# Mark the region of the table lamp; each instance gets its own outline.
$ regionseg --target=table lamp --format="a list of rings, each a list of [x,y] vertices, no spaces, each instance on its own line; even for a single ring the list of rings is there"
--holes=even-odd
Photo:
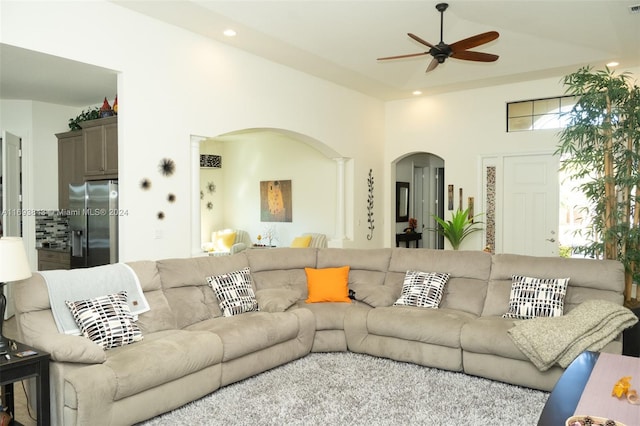
[[[0,240],[0,352],[8,350],[8,340],[3,335],[2,331],[7,301],[3,291],[4,285],[10,282],[25,279],[31,276],[31,271],[27,259],[25,250],[22,239],[17,237],[2,237]]]

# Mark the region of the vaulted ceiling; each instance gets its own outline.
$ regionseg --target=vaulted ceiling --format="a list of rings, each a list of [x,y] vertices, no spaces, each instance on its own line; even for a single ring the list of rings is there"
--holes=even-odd
[[[500,38],[472,50],[500,55],[496,62],[487,63],[464,61],[451,58],[431,72],[424,72],[432,56],[378,62],[379,57],[423,52],[429,49],[407,36],[410,32],[433,44],[440,42],[440,15],[434,7],[439,1],[329,0],[246,1],[198,0],[110,0],[121,6],[213,39],[383,100],[409,98],[418,89],[425,95],[567,74],[587,64],[601,70],[609,61],[618,61],[623,68],[640,66],[640,13],[632,13],[632,6],[640,4],[640,0],[504,0],[500,1],[452,0],[444,16],[443,40],[449,44],[479,33],[498,30]],[[81,106],[95,103],[95,94],[111,93],[107,88],[115,86],[116,72],[0,44],[0,96],[56,102],[54,98],[66,97],[62,104]],[[236,37],[228,37],[222,34],[227,29],[235,29]],[[74,83],[74,90],[69,89],[69,82]]]
[[[450,58],[432,72],[424,73],[431,56],[380,62],[375,58],[429,50],[406,35],[410,32],[435,45],[440,41],[440,15],[435,7],[438,1],[327,0],[247,1],[195,0],[185,1],[147,0],[111,0],[125,7],[259,55],[272,60],[385,100],[409,97],[415,89],[427,94],[565,74],[587,64],[602,69],[609,61],[618,61],[623,68],[640,64],[640,13],[632,14],[629,5],[640,4],[640,0],[556,0],[550,1],[528,0],[451,0],[444,16],[444,41],[449,44],[476,34],[494,30],[500,32],[500,38],[473,50],[500,55],[498,61],[491,63],[468,62]],[[223,31],[230,28],[236,31],[236,37],[224,37]]]

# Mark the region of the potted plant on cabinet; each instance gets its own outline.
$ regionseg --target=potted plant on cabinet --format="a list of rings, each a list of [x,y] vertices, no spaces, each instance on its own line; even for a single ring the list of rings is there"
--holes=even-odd
[[[639,264],[640,256],[640,88],[633,82],[630,73],[617,74],[608,69],[596,71],[587,66],[563,78],[567,94],[578,97],[578,101],[567,115],[569,125],[561,131],[559,144],[556,153],[561,156],[561,169],[568,173],[569,178],[580,182],[578,187],[585,195],[589,204],[583,208],[592,221],[583,233],[588,242],[574,250],[594,259],[618,259],[625,265],[625,303],[629,305],[637,303],[631,301],[632,283],[640,278]]]
[[[431,228],[428,230],[437,232],[445,237],[449,242],[454,250],[458,250],[463,240],[472,233],[482,230],[482,227],[476,227],[483,223],[475,220],[475,218],[479,216],[470,214],[470,207],[465,210],[458,209],[454,212],[452,212],[452,219],[446,221],[436,215],[432,215],[439,225],[437,228]]]

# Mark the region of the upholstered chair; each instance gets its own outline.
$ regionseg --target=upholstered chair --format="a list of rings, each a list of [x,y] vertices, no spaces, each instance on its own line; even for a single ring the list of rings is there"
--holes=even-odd
[[[292,241],[291,247],[302,247],[323,248],[327,247],[327,238],[325,234],[315,233],[305,233],[301,236],[296,238]]]
[[[226,229],[212,232],[211,238],[211,242],[203,244],[203,249],[213,256],[217,256],[230,255],[241,252],[251,246],[252,242],[248,232],[240,229]]]

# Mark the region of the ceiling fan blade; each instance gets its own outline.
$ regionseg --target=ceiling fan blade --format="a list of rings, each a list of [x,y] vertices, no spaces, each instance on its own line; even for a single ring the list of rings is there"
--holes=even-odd
[[[456,42],[450,45],[451,50],[455,53],[475,47],[476,47],[494,40],[499,37],[499,33],[495,31],[490,31],[467,38]]]
[[[457,59],[465,60],[483,62],[491,62],[495,61],[500,57],[497,55],[480,52],[470,51],[466,51],[455,52],[450,56]]]
[[[425,72],[429,72],[435,69],[439,64],[438,60],[434,57],[428,66]]]
[[[420,43],[431,48],[435,48],[435,46],[426,41],[419,37],[411,33],[408,33],[408,36]]]
[[[426,55],[430,53],[427,52],[421,52],[423,53],[419,53],[402,55],[387,57],[377,58],[377,60],[383,60],[396,59],[413,57]]]

